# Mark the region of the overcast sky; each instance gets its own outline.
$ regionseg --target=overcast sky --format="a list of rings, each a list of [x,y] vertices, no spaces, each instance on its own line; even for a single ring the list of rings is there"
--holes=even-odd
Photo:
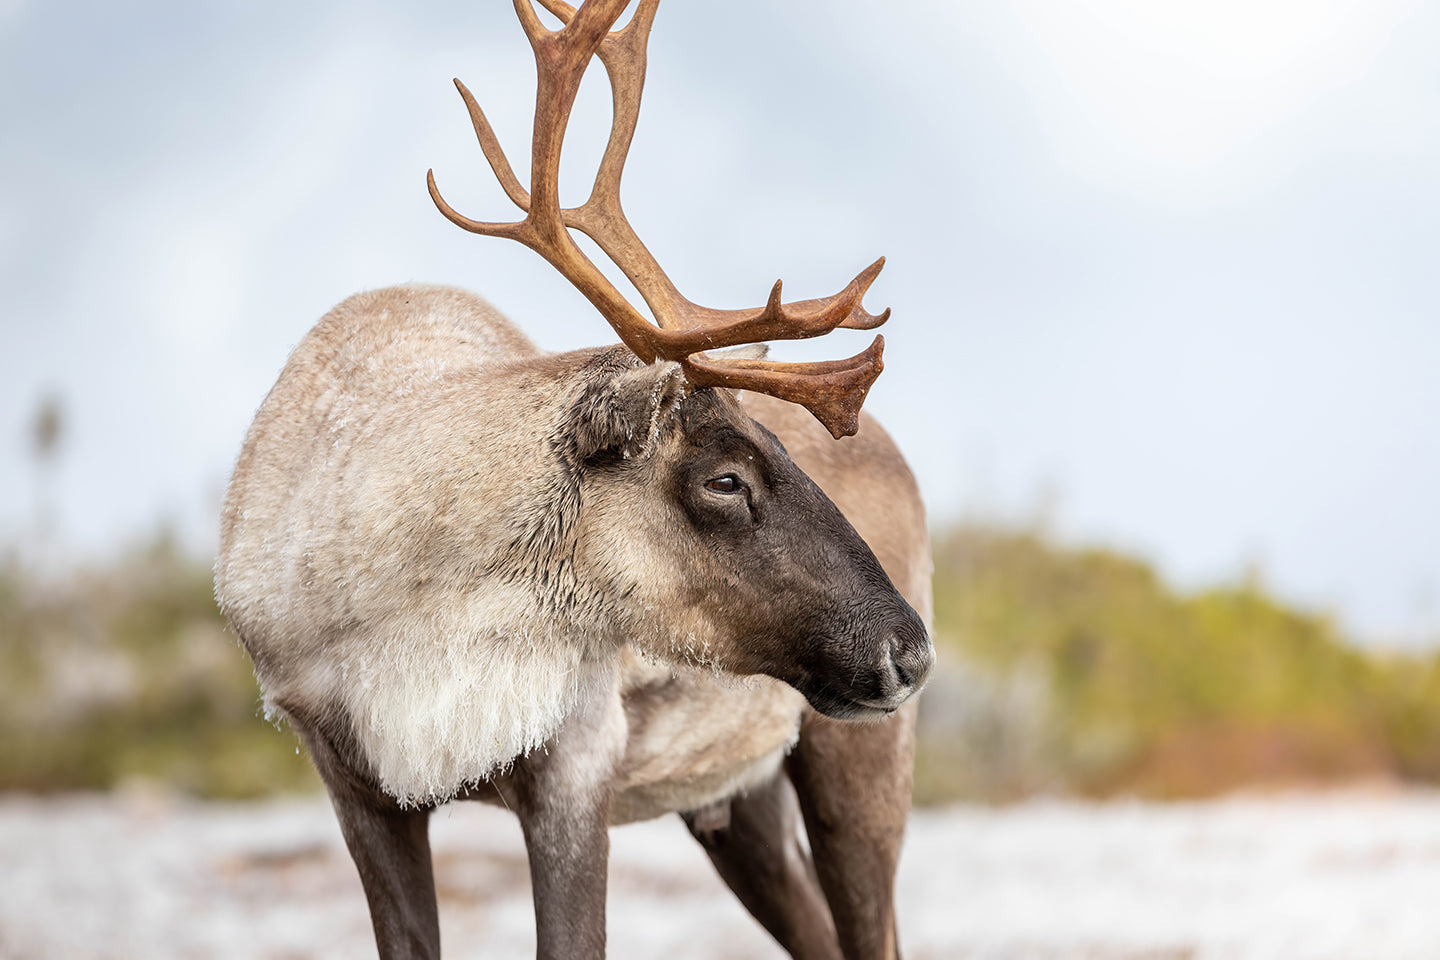
[[[1185,587],[1236,580],[1254,567],[1286,598],[1334,612],[1362,638],[1391,643],[1440,634],[1440,4],[1406,0],[938,0],[703,3],[667,0],[657,17],[647,98],[626,180],[630,218],[687,295],[716,307],[759,304],[777,276],[792,297],[828,295],[881,253],[890,259],[867,304],[892,307],[884,373],[868,405],[898,437],[940,522],[966,513],[1048,519],[1065,539],[1136,549]],[[37,483],[26,431],[41,396],[62,397],[68,426],[53,482],[60,536],[72,551],[112,551],[168,519],[200,550],[212,547],[218,499],[247,423],[294,344],[329,306],[358,290],[416,279],[482,291],[547,348],[565,349],[614,339],[583,299],[519,245],[465,235],[436,214],[423,188],[429,166],[456,207],[480,219],[508,217],[449,79],[461,76],[487,107],[518,169],[525,169],[534,73],[528,47],[505,0],[213,4],[175,0],[112,3],[0,0],[0,539],[31,534]],[[608,125],[608,94],[599,71],[583,91],[567,155],[569,196],[580,200]],[[778,351],[788,357],[850,355],[866,341],[852,333]]]

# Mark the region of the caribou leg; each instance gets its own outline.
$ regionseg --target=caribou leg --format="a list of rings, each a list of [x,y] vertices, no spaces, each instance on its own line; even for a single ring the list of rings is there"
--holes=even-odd
[[[602,960],[606,950],[606,887],[609,849],[608,822],[612,778],[625,750],[625,714],[617,690],[608,696],[598,695],[568,719],[557,735],[542,748],[515,762],[510,775],[529,860],[537,928],[537,957],[541,960]]]
[[[794,790],[781,772],[769,781],[729,801],[729,823],[712,827],[693,813],[681,814],[690,830],[705,849],[717,871],[745,907],[795,960],[840,960],[841,956],[829,910],[817,881],[814,867],[799,838],[799,813]]]
[[[897,960],[899,953],[894,907],[894,882],[909,804],[913,768],[915,700],[911,700],[891,717],[879,723],[842,723],[811,713],[802,724],[799,741],[787,761],[806,826],[820,885],[828,902],[845,960]]]
[[[381,960],[434,960],[440,956],[440,936],[428,830],[430,809],[402,808],[367,779],[355,773],[328,738],[297,723],[330,797],[345,840],[362,881]]]

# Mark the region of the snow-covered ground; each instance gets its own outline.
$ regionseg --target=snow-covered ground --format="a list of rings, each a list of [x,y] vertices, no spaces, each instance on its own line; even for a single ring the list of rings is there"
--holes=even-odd
[[[1144,960],[1271,958],[1275,960],[1429,960],[1440,955],[1440,794],[1378,791],[1240,798],[1189,804],[1035,802],[999,809],[968,807],[917,813],[912,820],[898,891],[903,946],[909,958]],[[323,798],[248,804],[203,803],[135,792],[108,797],[0,798],[0,958],[346,958],[374,956],[363,894]],[[782,954],[725,891],[677,818],[618,829],[613,833],[609,917],[610,955],[619,958],[767,958]],[[526,862],[518,828],[507,813],[476,805],[457,805],[438,812],[432,827],[446,956],[526,957],[534,954]]]

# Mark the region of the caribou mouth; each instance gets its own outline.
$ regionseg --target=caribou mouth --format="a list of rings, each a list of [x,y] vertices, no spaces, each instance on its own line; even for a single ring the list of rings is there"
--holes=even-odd
[[[795,685],[813,708],[822,714],[833,719],[849,721],[880,721],[890,716],[909,698],[909,694],[897,701],[856,698],[839,693],[827,684],[822,682]]]

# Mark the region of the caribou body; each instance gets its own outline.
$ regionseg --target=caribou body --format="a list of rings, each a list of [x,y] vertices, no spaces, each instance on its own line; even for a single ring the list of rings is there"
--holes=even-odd
[[[892,442],[858,407],[880,368],[881,339],[849,361],[777,364],[756,353],[713,349],[883,323],[860,306],[878,263],[832,298],[782,304],[778,285],[762,310],[714,311],[681,298],[623,219],[617,190],[643,83],[644,45],[658,0],[644,0],[625,29],[609,32],[626,0],[593,0],[577,11],[558,0],[541,1],[567,25],[546,31],[526,0],[515,2],[540,67],[531,193],[519,188],[475,100],[461,87],[490,164],[527,217],[516,225],[466,220],[430,190],[442,213],[470,231],[516,238],[542,253],[600,309],[624,345],[546,354],[482,299],[455,288],[413,285],[360,294],[332,309],[297,347],[251,425],[225,499],[216,595],[253,661],[268,707],[294,724],[324,781],[364,885],[382,957],[438,957],[439,935],[427,832],[429,812],[453,798],[503,803],[519,816],[529,853],[541,958],[603,957],[608,826],[679,812],[741,901],[795,958],[896,957],[892,887],[909,800],[914,696],[931,670],[929,548],[917,486]],[[616,93],[616,122],[590,202],[562,210],[554,182],[566,118],[583,68],[593,55],[604,61]],[[574,245],[571,227],[588,232],[644,294],[660,325],[645,322]]]

